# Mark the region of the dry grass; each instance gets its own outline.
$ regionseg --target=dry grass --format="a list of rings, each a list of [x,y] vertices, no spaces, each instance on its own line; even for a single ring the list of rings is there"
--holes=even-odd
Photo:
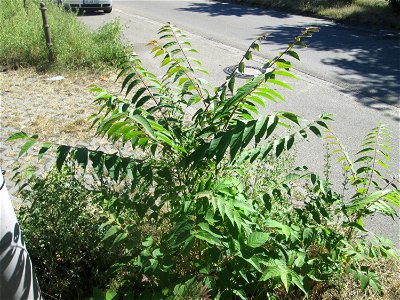
[[[101,86],[112,92],[117,92],[114,82],[115,78],[113,74],[100,75],[76,74],[66,74],[64,80],[56,81],[47,80],[59,74],[38,74],[32,69],[23,69],[15,71],[11,71],[0,73],[1,113],[1,127],[4,129],[25,131],[30,134],[38,134],[42,139],[54,142],[66,142],[70,143],[84,142],[93,136],[94,131],[90,129],[90,124],[85,120],[93,113],[97,111],[93,103],[94,95],[89,92],[89,86],[93,84]]]
[[[370,289],[368,289],[366,293],[362,293],[358,283],[354,281],[350,274],[344,277],[342,281],[338,283],[339,288],[338,299],[343,300],[359,300],[363,299],[374,300],[396,300],[400,299],[400,262],[397,258],[397,260],[384,260],[374,263],[372,266],[376,271],[381,280],[383,294],[379,295]],[[326,298],[329,299],[335,299],[333,298]]]
[[[86,73],[74,74],[62,74],[66,79],[59,81],[51,81],[47,79],[61,74],[39,74],[33,69],[19,69],[15,71],[0,72],[0,164],[3,169],[10,170],[6,174],[8,188],[15,197],[17,193],[15,184],[12,179],[12,169],[17,166],[21,166],[20,170],[29,169],[33,166],[39,173],[50,170],[54,164],[54,150],[44,157],[41,162],[37,163],[37,153],[34,149],[22,158],[17,159],[23,141],[4,142],[14,132],[23,131],[30,135],[37,134],[40,141],[46,141],[57,144],[79,145],[91,148],[100,148],[105,151],[109,151],[113,148],[106,139],[94,137],[95,130],[90,128],[90,124],[87,120],[88,116],[98,111],[97,107],[93,104],[94,96],[89,90],[89,86],[93,84],[98,85],[113,93],[118,93],[119,83],[115,84],[115,74],[94,75]]]

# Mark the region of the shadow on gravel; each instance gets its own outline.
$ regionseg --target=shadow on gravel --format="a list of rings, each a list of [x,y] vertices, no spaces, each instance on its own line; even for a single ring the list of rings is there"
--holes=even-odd
[[[252,6],[234,4],[227,2],[218,2],[196,3],[189,3],[189,7],[185,8],[180,8],[179,11],[188,11],[202,13],[206,13],[213,17],[222,16],[231,16],[244,17],[247,15],[267,15],[271,17],[278,18],[286,18],[290,17],[290,14],[284,12],[278,11],[272,11]]]
[[[315,51],[326,52],[330,52],[334,54],[331,58],[325,58],[320,61],[323,65],[336,67],[334,76],[336,81],[344,83],[349,88],[342,88],[342,92],[350,92],[358,97],[358,101],[363,104],[378,110],[385,110],[385,107],[375,105],[381,101],[399,107],[400,85],[400,35],[395,33],[387,33],[364,31],[353,28],[342,27],[334,24],[303,24],[296,26],[288,26],[272,27],[266,26],[258,28],[261,34],[267,32],[271,32],[271,35],[266,38],[265,44],[271,43],[284,46],[291,42],[293,38],[300,33],[305,26],[316,26],[320,28],[320,32],[314,35],[308,42],[308,48]]]

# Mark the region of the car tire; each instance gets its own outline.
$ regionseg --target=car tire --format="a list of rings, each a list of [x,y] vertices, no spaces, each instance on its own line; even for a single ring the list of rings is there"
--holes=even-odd
[[[112,11],[112,7],[104,9],[104,13],[111,13]]]

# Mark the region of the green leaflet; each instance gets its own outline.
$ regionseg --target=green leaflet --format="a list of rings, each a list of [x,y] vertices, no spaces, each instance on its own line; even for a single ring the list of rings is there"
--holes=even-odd
[[[121,121],[123,122],[118,122],[113,124],[109,129],[107,132],[107,134],[108,138],[109,138],[119,132],[121,132],[121,129],[130,123],[129,121]]]
[[[45,153],[51,148],[52,144],[47,142],[45,142],[40,149],[38,155],[38,161],[42,158]]]
[[[317,136],[321,138],[322,136],[320,131],[317,127],[313,126],[310,126],[309,129]]]
[[[119,226],[115,225],[114,225],[110,227],[105,234],[103,238],[103,241],[109,239],[111,237],[112,237],[118,233],[120,229]]]
[[[277,221],[269,219],[265,223],[265,225],[269,227],[278,229],[279,232],[285,235],[286,239],[289,239],[290,235],[291,235],[292,231],[289,226],[286,225]]]
[[[124,80],[122,84],[121,91],[122,92],[125,88],[129,81],[136,76],[136,73],[130,73]]]
[[[295,75],[287,71],[283,70],[275,70],[274,73],[275,75],[279,75],[292,78],[297,79],[299,78]]]
[[[300,126],[300,122],[303,121],[305,121],[305,119],[300,116],[290,112],[279,112],[276,114],[280,117],[286,118],[287,119]]]
[[[286,52],[286,54],[292,57],[293,57],[299,61],[300,61],[300,57],[299,56],[295,51],[290,50]]]
[[[126,96],[131,92],[134,87],[135,87],[140,83],[142,82],[138,79],[134,79],[136,80],[131,81],[128,86],[126,90],[125,95]]]
[[[265,134],[268,128],[269,122],[271,117],[273,116],[263,116],[257,120],[255,128],[255,143],[258,144],[261,140]]]
[[[12,141],[18,139],[24,138],[28,138],[28,135],[24,132],[18,132],[11,135],[11,136],[6,139],[6,141]]]
[[[275,152],[275,156],[278,157],[281,155],[285,148],[285,140],[283,139],[281,140],[275,140],[274,143]]]
[[[144,128],[146,132],[151,138],[156,139],[155,134],[154,136],[154,131],[150,124],[143,116],[136,114],[130,116],[131,118],[132,119],[139,123]]]
[[[290,90],[293,90],[293,88],[291,87],[286,83],[282,81],[274,79],[268,79],[268,82],[272,83],[279,86],[283,87]]]
[[[37,139],[30,139],[22,145],[18,155],[18,157],[20,157],[26,153],[33,145],[37,143]]]
[[[220,245],[220,240],[212,234],[208,232],[203,230],[200,230],[193,234],[197,239],[199,239],[205,241],[210,244],[213,245]]]
[[[107,290],[105,300],[112,300],[117,299],[118,296],[116,291],[111,290]]]
[[[79,149],[75,149],[73,153],[73,157],[82,168],[85,169],[87,165],[88,161],[88,149],[86,148],[77,148]]]
[[[347,208],[350,212],[354,212],[365,209],[369,206],[383,197],[390,193],[394,193],[390,190],[379,190],[381,191],[376,191],[369,195],[365,197],[351,201],[347,207]]]
[[[62,145],[57,148],[57,156],[56,165],[58,170],[61,170],[62,167],[71,149],[71,147],[70,146]]]
[[[115,122],[122,118],[125,118],[127,114],[123,113],[115,113],[110,116],[102,121],[97,128],[97,133],[103,133],[103,135],[105,134],[114,123]]]
[[[265,80],[265,76],[266,75],[262,74],[256,77],[238,89],[235,95],[229,99],[228,100],[222,111],[224,112],[230,110],[230,108],[234,105],[239,101],[243,99],[247,96],[251,94],[256,87],[262,82]]]
[[[127,233],[123,232],[123,233],[118,234],[114,240],[112,244],[112,247],[118,246],[124,242],[127,238],[128,237]]]
[[[268,240],[270,237],[268,233],[262,232],[254,232],[250,234],[247,240],[247,244],[249,247],[256,248],[261,246],[265,244]]]

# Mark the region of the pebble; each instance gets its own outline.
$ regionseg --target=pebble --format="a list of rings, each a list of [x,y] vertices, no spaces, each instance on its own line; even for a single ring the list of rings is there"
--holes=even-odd
[[[51,81],[60,81],[66,79],[62,76],[56,76],[54,77],[49,78],[46,80]]]

